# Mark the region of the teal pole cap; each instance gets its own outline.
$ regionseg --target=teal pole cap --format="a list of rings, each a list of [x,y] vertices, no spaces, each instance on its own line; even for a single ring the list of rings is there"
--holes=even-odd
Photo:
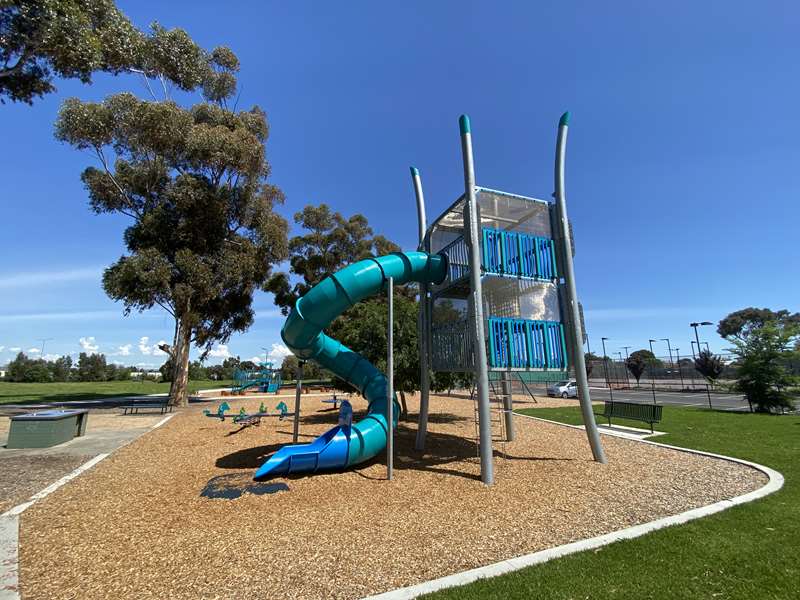
[[[568,111],[562,114],[559,122],[559,126],[568,126],[570,117],[570,112]]]
[[[471,132],[470,120],[468,116],[464,114],[460,116],[459,121],[460,130],[461,134],[466,134]]]
[[[416,167],[412,166],[411,165],[410,170],[413,178],[419,175],[419,171]]]

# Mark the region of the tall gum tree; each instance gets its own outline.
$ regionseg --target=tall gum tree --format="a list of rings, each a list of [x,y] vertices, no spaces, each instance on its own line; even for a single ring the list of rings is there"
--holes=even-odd
[[[115,94],[96,104],[72,98],[63,103],[56,125],[56,137],[80,150],[92,152],[98,162],[82,173],[92,212],[126,215],[131,221],[123,236],[128,252],[103,272],[103,288],[112,299],[123,302],[125,314],[159,306],[175,319],[173,344],[164,346],[175,368],[170,394],[174,405],[186,404],[190,345],[201,347],[203,359],[214,343],[226,343],[233,333],[246,330],[253,322],[252,295],[272,277],[272,266],[288,258],[287,222],[274,211],[277,204],[284,202],[281,190],[266,181],[271,171],[264,152],[269,130],[265,114],[258,106],[246,111],[229,110],[227,102],[236,92],[237,57],[227,48],[219,48],[198,58],[192,51],[184,60],[170,51],[172,38],[165,33],[141,60],[151,99],[143,100],[130,93]],[[204,101],[187,108],[170,99],[168,82],[177,76],[202,88]],[[154,90],[164,91],[163,99],[157,99]]]

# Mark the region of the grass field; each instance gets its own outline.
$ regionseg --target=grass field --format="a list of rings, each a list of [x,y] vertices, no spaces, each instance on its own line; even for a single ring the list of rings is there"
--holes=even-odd
[[[795,599],[800,597],[800,461],[800,416],[777,416],[709,411],[669,406],[664,409],[664,419],[657,429],[669,433],[656,439],[662,443],[699,449],[750,460],[776,469],[785,476],[785,488],[767,497],[687,524],[658,531],[636,539],[616,543],[597,550],[576,554],[503,576],[425,596],[438,599],[518,598],[569,599],[676,599]],[[573,424],[580,423],[579,410],[571,408],[527,409],[522,413]]]
[[[131,396],[136,395],[143,395],[168,392],[170,384],[147,381],[112,381],[110,382],[22,383],[0,382],[0,404],[18,403],[25,404],[30,404]],[[193,393],[200,389],[209,389],[228,386],[232,382],[199,380],[189,382],[189,392]]]

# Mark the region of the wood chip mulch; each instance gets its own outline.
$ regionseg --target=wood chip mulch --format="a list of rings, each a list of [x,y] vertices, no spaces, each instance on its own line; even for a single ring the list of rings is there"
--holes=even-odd
[[[497,444],[496,485],[490,489],[480,484],[472,401],[435,396],[432,400],[427,451],[422,457],[413,450],[416,414],[400,426],[396,444],[395,481],[386,482],[383,458],[349,472],[285,478],[257,484],[250,479],[267,455],[291,440],[291,421],[264,420],[260,426],[243,429],[202,416],[199,408],[191,408],[121,450],[25,512],[21,522],[21,586],[24,599],[87,598],[355,598],[419,582],[666,516],[756,489],[767,481],[758,471],[732,463],[604,436],[609,465],[593,463],[584,432],[520,417],[515,419],[517,438],[513,443]],[[303,399],[302,440],[307,442],[336,422],[336,413],[317,398]],[[244,399],[228,401],[236,412],[242,405],[254,410],[258,405]],[[354,398],[354,408],[365,410],[365,402]],[[411,397],[408,404],[414,412],[417,400]]]

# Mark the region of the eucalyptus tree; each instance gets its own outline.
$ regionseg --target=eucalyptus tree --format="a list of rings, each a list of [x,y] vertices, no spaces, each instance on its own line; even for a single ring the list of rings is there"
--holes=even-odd
[[[332,211],[327,204],[306,206],[294,215],[294,222],[303,228],[304,232],[291,238],[289,242],[289,273],[276,273],[268,284],[268,289],[275,294],[275,303],[285,315],[289,313],[296,300],[329,275],[353,262],[373,256],[399,251],[400,247],[379,234],[375,237],[366,217],[360,214],[345,218],[341,213]]]
[[[31,104],[34,99],[55,91],[54,78],[75,79],[90,84],[93,73],[100,72],[115,74],[130,72],[140,74],[155,96],[151,82],[165,90],[170,85],[183,90],[192,90],[202,83],[206,53],[181,29],[167,30],[156,23],[152,24],[149,32],[143,32],[136,28],[111,0],[0,0],[0,103],[9,100]]]
[[[287,223],[274,209],[284,199],[281,191],[266,180],[271,171],[264,152],[269,131],[265,113],[257,106],[243,112],[227,107],[236,90],[237,56],[222,46],[199,58],[191,51],[184,61],[180,56],[164,57],[165,46],[153,46],[142,58],[150,96],[143,100],[130,93],[115,94],[98,103],[69,99],[61,107],[56,126],[56,138],[93,155],[97,164],[84,170],[81,178],[88,192],[90,209],[97,214],[122,214],[131,222],[123,234],[127,252],[103,272],[103,288],[112,299],[123,302],[125,314],[160,307],[175,319],[173,343],[163,346],[175,368],[171,391],[172,403],[184,404],[186,400],[190,345],[201,347],[203,360],[214,343],[226,343],[233,333],[246,330],[253,322],[252,297],[271,278],[273,265],[287,258]],[[186,83],[202,90],[202,102],[185,107],[171,98],[169,85],[158,86],[175,76],[168,69],[177,68]],[[157,89],[164,95],[155,100]]]

